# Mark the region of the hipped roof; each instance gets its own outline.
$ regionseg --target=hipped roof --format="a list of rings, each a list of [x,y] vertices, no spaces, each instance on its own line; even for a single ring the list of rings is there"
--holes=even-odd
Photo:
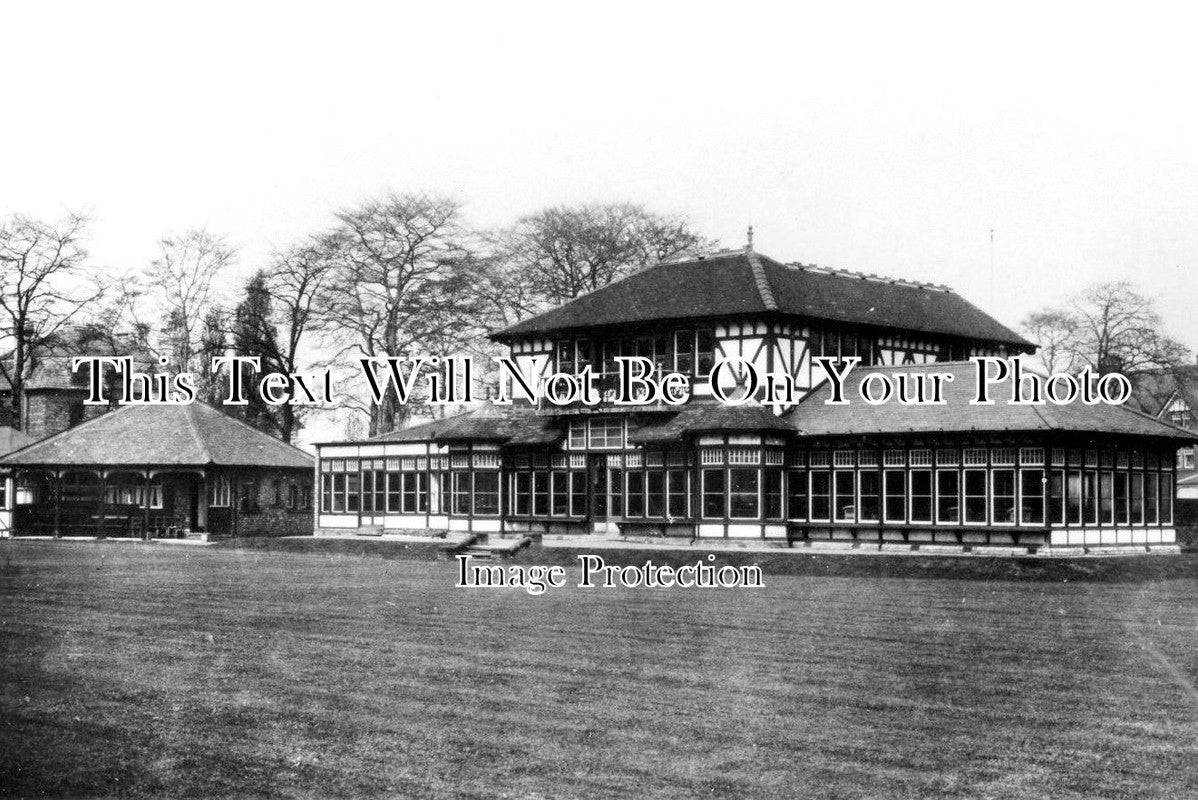
[[[917,375],[938,372],[952,374],[953,380],[944,384],[944,405],[905,405],[894,400],[878,405],[867,404],[857,393],[860,379],[871,370],[862,368],[850,372],[846,384],[847,405],[830,405],[825,402],[831,395],[831,385],[825,382],[810,392],[788,416],[800,434],[812,436],[837,435],[967,432],[1027,432],[1048,431],[1157,437],[1185,441],[1198,441],[1194,434],[1122,405],[1084,405],[1081,400],[1063,405],[1009,405],[1010,389],[992,385],[990,397],[995,401],[993,405],[971,405],[975,390],[975,366],[972,362],[942,363],[876,368],[885,375]]]
[[[307,453],[228,416],[205,403],[180,404],[126,405],[0,458],[0,463],[15,465],[123,465],[236,466],[311,468],[314,460]]]
[[[800,265],[787,265],[753,252],[737,252],[683,261],[663,262],[493,334],[495,340],[505,341],[524,336],[569,330],[679,320],[773,313],[822,320],[949,335],[1006,344],[1017,350],[1033,350],[1034,345],[946,287]]]

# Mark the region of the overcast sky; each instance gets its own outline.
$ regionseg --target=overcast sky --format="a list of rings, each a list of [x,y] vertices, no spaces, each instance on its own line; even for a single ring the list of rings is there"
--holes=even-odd
[[[689,216],[702,231],[738,247],[751,221],[758,250],[776,258],[947,283],[1009,325],[1089,281],[1128,278],[1158,299],[1170,332],[1197,348],[1198,184],[1194,23],[1181,8],[1135,6],[1135,14],[1104,14],[1099,7],[995,4],[851,6],[732,3],[648,7],[648,3],[514,4],[326,5],[49,3],[6,4],[0,53],[5,118],[0,124],[0,211],[52,216],[65,208],[90,210],[96,218],[91,249],[97,263],[141,267],[163,234],[201,225],[224,234],[240,249],[243,270],[259,265],[266,254],[328,224],[334,210],[386,190],[425,190],[458,196],[477,225],[499,225],[548,204],[630,200]],[[991,228],[996,276],[991,283]]]

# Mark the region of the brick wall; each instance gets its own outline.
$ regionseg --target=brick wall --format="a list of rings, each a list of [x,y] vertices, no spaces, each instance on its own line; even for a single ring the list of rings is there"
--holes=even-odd
[[[67,390],[26,392],[22,426],[25,432],[36,439],[40,439],[68,429],[72,425],[72,408],[76,417],[76,424],[93,418],[107,411],[109,407],[100,405],[92,406],[81,405],[86,393]]]
[[[314,523],[312,503],[315,499],[312,491],[313,479],[311,472],[290,471],[286,472],[264,470],[252,475],[241,476],[238,480],[239,487],[249,482],[256,486],[256,502],[248,504],[239,499],[237,522],[238,536],[283,536],[312,535]],[[297,502],[294,508],[290,507],[294,491]],[[308,504],[305,508],[305,491]]]

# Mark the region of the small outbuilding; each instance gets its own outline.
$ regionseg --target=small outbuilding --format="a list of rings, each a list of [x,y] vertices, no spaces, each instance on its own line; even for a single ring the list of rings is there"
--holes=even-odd
[[[312,529],[313,459],[307,453],[199,402],[185,405],[128,405],[0,457],[0,465],[11,488],[3,497],[3,512],[11,520],[9,531],[0,531],[0,535],[132,537],[183,537],[202,534],[224,536],[309,534]]]

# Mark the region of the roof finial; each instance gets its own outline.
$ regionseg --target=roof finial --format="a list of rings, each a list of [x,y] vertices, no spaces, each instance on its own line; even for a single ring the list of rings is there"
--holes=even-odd
[[[753,244],[754,230],[752,224],[749,224],[747,231],[747,236],[746,251],[751,252],[753,251]]]

